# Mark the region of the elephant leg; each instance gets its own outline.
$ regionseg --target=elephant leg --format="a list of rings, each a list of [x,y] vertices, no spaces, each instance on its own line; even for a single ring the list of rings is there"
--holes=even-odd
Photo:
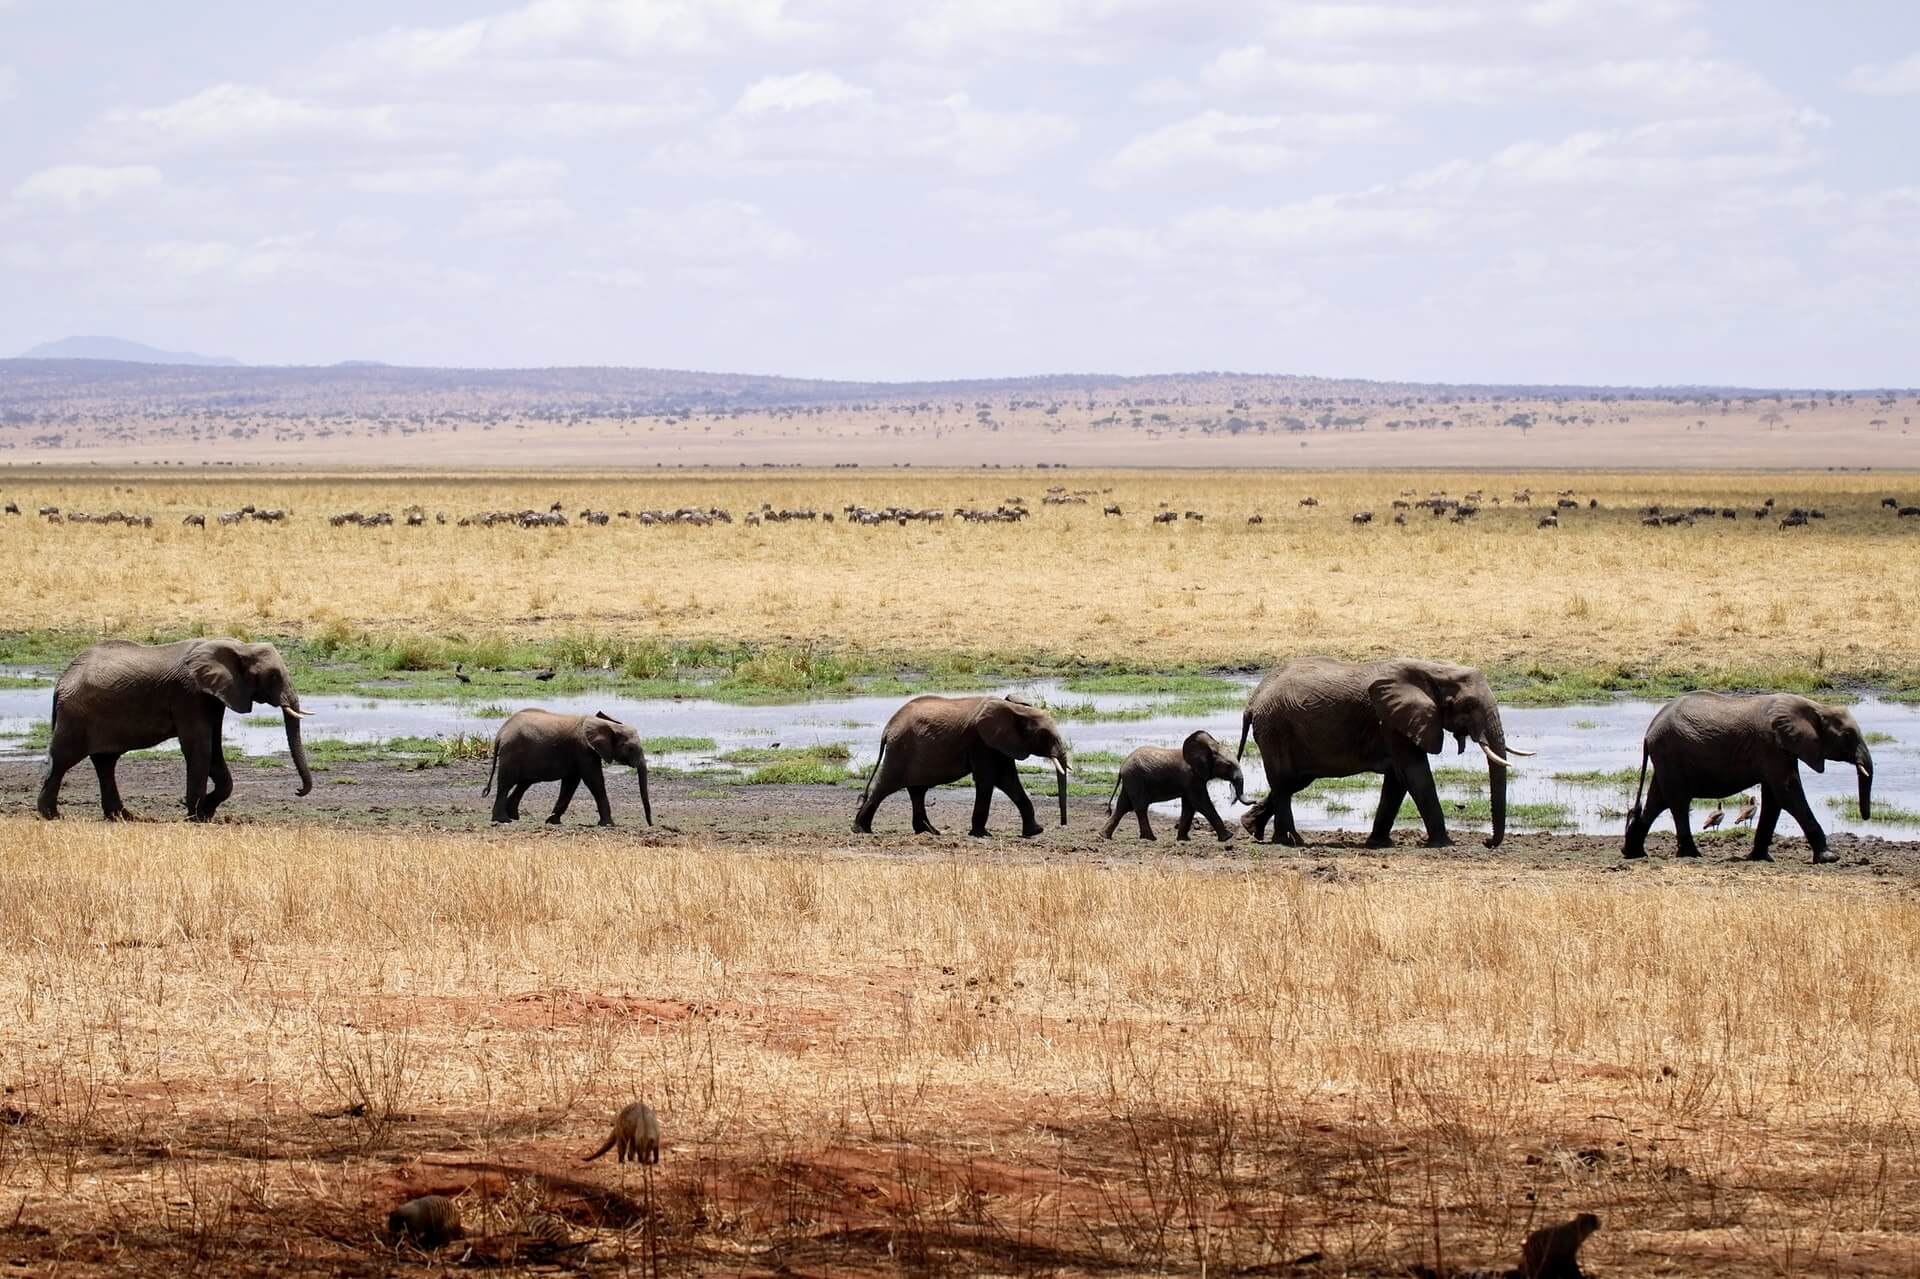
[[[1120,822],[1132,809],[1132,798],[1126,787],[1121,786],[1115,799],[1113,809],[1102,831],[1102,839],[1111,839]]]
[[[233,782],[230,767],[225,760],[222,744],[216,739],[212,746],[209,762],[209,772],[212,784],[210,792],[202,798],[199,810],[201,820],[210,820],[219,806],[232,794]]]
[[[1803,784],[1796,774],[1783,789],[1783,805],[1800,826],[1812,851],[1814,864],[1825,864],[1837,862],[1839,856],[1830,851],[1824,831],[1815,816],[1805,794]]]
[[[912,828],[914,833],[937,835],[941,834],[931,822],[926,809],[926,796],[930,788],[926,786],[914,786],[908,788],[912,809]]]
[[[1393,827],[1408,791],[1406,784],[1396,771],[1390,768],[1384,775],[1374,822],[1366,843],[1369,848],[1391,848]]]
[[[1271,779],[1269,795],[1252,804],[1239,820],[1242,827],[1257,843],[1263,839],[1266,827],[1271,815],[1273,793]]]
[[[120,755],[114,752],[100,752],[90,756],[98,778],[103,814],[107,820],[125,820],[129,817],[117,788],[115,771]]]
[[[1022,836],[1029,838],[1041,834],[1044,829],[1037,820],[1032,802],[1019,778],[1017,767],[1012,759],[1001,757],[994,784],[1014,803],[1022,819]]]
[[[1761,788],[1761,806],[1755,825],[1755,838],[1748,860],[1772,861],[1769,848],[1782,807],[1779,790],[1772,784],[1763,782]]]
[[[604,770],[596,756],[583,769],[581,778],[595,802],[598,816],[598,826],[609,827],[615,824],[612,816],[605,783]]]
[[[581,779],[579,774],[570,774],[562,780],[554,809],[546,820],[547,824],[559,824],[572,799]]]
[[[886,798],[904,786],[900,770],[884,758],[885,748],[883,744],[883,757],[876,772],[870,780],[865,798],[857,812],[853,827],[855,833],[872,834],[872,821],[879,806]]]
[[[1204,816],[1218,841],[1227,842],[1231,840],[1231,833],[1218,812],[1208,792],[1203,788],[1194,799],[1195,806],[1200,814]]]
[[[519,781],[511,789],[508,800],[508,821],[517,821],[520,817],[520,810],[521,802],[532,783],[528,781]]]
[[[988,770],[988,765],[982,760],[974,770],[975,800],[969,835],[973,837],[984,837],[988,834],[986,823],[990,810],[994,788],[994,781]]]
[[[1701,854],[1691,832],[1690,819],[1691,795],[1679,793],[1679,787],[1670,786],[1665,798],[1674,823],[1677,841],[1676,857],[1698,858]]]
[[[498,786],[494,793],[491,821],[497,824],[510,822],[517,818],[517,812],[513,798],[513,794],[518,783],[504,773],[498,780]]]
[[[1285,779],[1282,786],[1269,794],[1268,802],[1275,805],[1276,828],[1274,838],[1275,842],[1294,847],[1305,847],[1305,841],[1295,824],[1292,802],[1293,796],[1313,782],[1311,778],[1294,777]]]
[[[1144,786],[1136,782],[1126,787],[1129,810],[1135,815],[1137,821],[1139,836],[1142,840],[1156,841],[1157,837],[1151,826],[1149,815],[1150,799]]]
[[[183,731],[179,737],[186,768],[186,790],[184,802],[191,821],[204,821],[201,811],[201,802],[206,789],[210,771],[213,744],[203,726],[192,732]]]
[[[1660,771],[1656,767],[1638,810],[1630,814],[1622,855],[1627,859],[1639,859],[1646,857],[1645,838],[1656,816],[1664,806],[1664,795]]]
[[[1181,799],[1181,810],[1176,825],[1176,840],[1180,842],[1189,842],[1196,811],[1191,796],[1183,795]]]
[[[37,810],[41,817],[50,820],[58,818],[58,798],[63,776],[87,755],[73,739],[63,740],[57,736],[50,746],[47,770],[38,795]]]
[[[1448,847],[1453,843],[1447,830],[1443,808],[1426,757],[1421,755],[1405,768],[1403,780],[1408,794],[1413,798],[1427,831],[1426,847]]]

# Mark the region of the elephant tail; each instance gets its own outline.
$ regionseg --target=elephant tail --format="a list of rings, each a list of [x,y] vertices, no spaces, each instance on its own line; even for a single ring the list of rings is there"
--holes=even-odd
[[[51,773],[52,767],[54,733],[57,728],[59,705],[59,693],[56,685],[51,704],[49,727],[49,738],[47,752],[42,762],[40,771],[42,780]]]
[[[1245,747],[1250,729],[1252,716],[1251,699],[1248,706],[1243,713],[1242,730],[1236,756],[1236,761],[1241,760],[1244,756]]]
[[[861,800],[862,806],[866,802],[872,782],[883,760],[887,746],[887,741],[883,734],[874,766],[869,772],[863,786]]]
[[[1111,791],[1106,804],[1106,810],[1110,815],[1113,811],[1116,799],[1122,784],[1120,777],[1116,776],[1112,792]]]
[[[489,775],[486,783],[481,793],[482,797],[489,795],[494,782],[497,769],[499,746],[496,738],[490,762]]]
[[[1642,811],[1642,802],[1648,757],[1646,746],[1644,742],[1634,802],[1629,811],[1629,830],[1639,822]]]

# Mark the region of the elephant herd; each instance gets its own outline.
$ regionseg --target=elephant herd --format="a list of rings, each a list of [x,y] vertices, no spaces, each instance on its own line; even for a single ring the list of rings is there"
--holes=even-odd
[[[1109,838],[1130,812],[1150,840],[1149,805],[1179,799],[1178,838],[1186,840],[1196,817],[1204,817],[1217,839],[1230,835],[1207,791],[1210,781],[1228,782],[1236,802],[1246,803],[1241,762],[1249,735],[1257,746],[1269,789],[1240,819],[1253,839],[1300,846],[1292,798],[1315,780],[1375,772],[1383,777],[1367,847],[1387,847],[1402,803],[1411,797],[1433,848],[1451,843],[1430,762],[1452,736],[1459,752],[1473,741],[1487,760],[1492,848],[1505,838],[1509,758],[1531,754],[1508,745],[1492,688],[1476,668],[1408,657],[1361,663],[1306,656],[1267,675],[1248,697],[1235,754],[1202,729],[1177,748],[1141,746],[1120,766],[1102,835]],[[314,785],[300,733],[303,711],[285,663],[273,645],[197,638],[159,646],[107,640],[80,653],[55,683],[49,748],[37,805],[41,817],[56,818],[61,779],[84,758],[94,763],[105,817],[127,818],[114,778],[120,756],[178,738],[186,764],[185,806],[190,820],[208,821],[233,789],[220,742],[224,715],[263,704],[280,710],[301,796]],[[1870,818],[1873,763],[1863,732],[1849,711],[1795,695],[1694,692],[1664,706],[1648,727],[1622,854],[1644,858],[1647,831],[1663,809],[1674,818],[1680,857],[1699,856],[1688,819],[1692,801],[1760,788],[1751,858],[1764,861],[1782,810],[1796,818],[1818,863],[1835,861],[1801,784],[1800,764],[1822,773],[1830,760],[1856,768],[1861,817]],[[995,790],[1014,804],[1028,838],[1043,831],[1016,765],[1033,757],[1051,762],[1057,783],[1060,824],[1065,825],[1071,761],[1065,739],[1048,711],[1007,696],[912,698],[888,720],[853,822],[854,831],[869,834],[878,808],[892,793],[908,791],[914,833],[938,834],[925,808],[928,789],[971,777],[976,791],[969,834],[984,837]],[[586,784],[602,825],[613,825],[603,766],[622,763],[635,769],[646,821],[653,822],[646,761],[639,731],[602,713],[583,717],[527,708],[509,717],[495,736],[487,786],[494,822],[514,821],[528,787],[549,781],[561,785],[549,823],[559,823],[579,785]]]

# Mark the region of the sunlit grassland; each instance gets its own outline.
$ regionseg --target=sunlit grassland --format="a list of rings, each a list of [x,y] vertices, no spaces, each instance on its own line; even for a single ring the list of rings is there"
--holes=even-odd
[[[1816,688],[1831,680],[1905,681],[1920,671],[1920,524],[1880,508],[1883,495],[1920,500],[1920,479],[1841,473],[1691,475],[984,471],[897,471],[647,474],[586,479],[226,477],[193,481],[12,471],[2,485],[29,513],[0,523],[14,554],[0,594],[9,629],[109,634],[231,632],[381,641],[396,675],[580,636],[584,659],[668,679],[675,643],[775,645],[743,683],[803,683],[811,672],[789,669],[819,651],[914,660],[1089,662],[1142,671],[1259,665],[1298,652],[1434,654],[1536,676],[1567,700],[1673,671],[1728,682]],[[792,523],[749,528],[742,517],[757,506],[990,507],[1017,495],[1034,513],[1020,525]],[[454,519],[484,509],[545,509],[557,500],[566,511],[725,506],[736,522],[708,527],[456,528]],[[1462,525],[1415,510],[1394,527],[1390,502],[1404,489],[1486,494],[1481,515]],[[153,530],[45,524],[30,514],[40,504],[155,514]],[[249,503],[290,509],[288,525],[183,528],[179,517]],[[1641,504],[1733,506],[1740,518],[1653,530],[1639,525]],[[431,513],[426,528],[330,528],[327,514],[415,505]],[[1810,528],[1782,530],[1750,513],[1764,498],[1826,510]],[[1574,488],[1582,509],[1562,512],[1560,529],[1535,528],[1559,488]],[[1093,491],[1086,505],[1042,506],[1049,485]],[[1162,504],[1206,521],[1149,522]],[[1490,505],[1528,486],[1533,506]],[[1348,519],[1363,508],[1376,516],[1364,529]]]
[[[1531,1226],[1590,1210],[1607,1222],[1583,1260],[1597,1273],[1830,1270],[1901,1273],[1919,1225],[1920,903],[1879,883],[1787,873],[1710,877],[1689,866],[1541,873],[1413,855],[1320,878],[1273,867],[1226,871],[898,860],[652,846],[621,837],[423,836],[303,829],[0,822],[0,1003],[8,1015],[0,1082],[29,1121],[0,1126],[0,1183],[14,1231],[67,1233],[111,1217],[113,1248],[218,1261],[267,1230],[290,1267],[370,1249],[397,1160],[450,1184],[463,1166],[505,1169],[508,1198],[596,1143],[613,1108],[640,1094],[661,1111],[668,1149],[649,1192],[669,1260],[809,1245],[846,1264],[874,1232],[878,1269],[920,1272],[920,1248],[1005,1270],[1004,1247],[1070,1270],[1234,1272],[1320,1252],[1337,1271],[1396,1272],[1415,1262],[1507,1266]],[[621,1169],[565,1172],[640,1194]],[[481,1220],[491,1200],[474,1190],[464,1210]]]

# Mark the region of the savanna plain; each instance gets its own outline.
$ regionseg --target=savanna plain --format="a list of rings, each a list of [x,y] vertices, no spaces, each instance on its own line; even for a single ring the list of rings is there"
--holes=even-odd
[[[1035,840],[910,837],[898,812],[878,837],[853,837],[837,817],[722,831],[736,793],[677,782],[655,793],[660,827],[483,830],[411,809],[371,823],[285,797],[285,772],[245,770],[220,823],[100,823],[86,769],[70,774],[62,822],[25,816],[29,769],[11,767],[0,830],[0,1261],[23,1273],[373,1274],[432,1267],[654,1274],[1451,1274],[1515,1266],[1527,1231],[1587,1211],[1604,1222],[1581,1255],[1589,1274],[1911,1274],[1920,1264],[1920,854],[1891,842],[1845,867],[1671,860],[1669,839],[1647,863],[1483,849],[1366,851],[1336,832],[1300,850],[1165,843],[1110,856],[1053,828]],[[246,472],[207,477],[40,466],[0,476],[7,661],[44,670],[90,638],[235,633],[280,643],[302,689],[454,697],[456,667],[518,706],[550,689],[759,698],[992,686],[1017,674],[1093,675],[1142,690],[1308,654],[1437,656],[1484,665],[1512,700],[1563,701],[1706,686],[1905,696],[1920,683],[1913,600],[1920,597],[1920,475],[1847,472],[853,470],[521,475]],[[382,1229],[395,1204],[430,1191],[457,1197],[468,1238],[425,1255]],[[659,1110],[665,1150],[657,1167],[578,1162],[636,1096]],[[565,527],[481,526],[476,515],[559,507]],[[852,817],[846,786],[815,785],[809,810]],[[177,761],[133,769],[155,796],[175,786]],[[641,513],[719,509],[728,521],[644,523]],[[151,528],[71,519],[111,511],[154,517]],[[393,525],[332,524],[349,511],[394,513]],[[249,505],[287,518],[218,522]],[[954,510],[1028,512],[974,523]]]

